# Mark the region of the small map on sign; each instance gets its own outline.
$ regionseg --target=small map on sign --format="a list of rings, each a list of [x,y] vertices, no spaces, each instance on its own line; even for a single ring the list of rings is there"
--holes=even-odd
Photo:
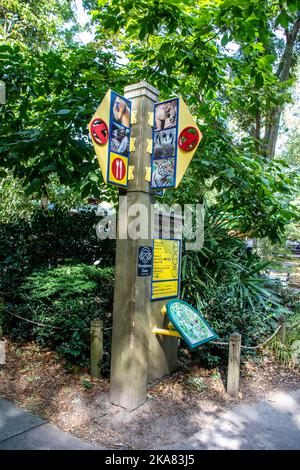
[[[216,334],[203,317],[199,313],[198,311],[184,301],[178,300],[174,300],[167,303],[167,313],[170,320],[174,327],[178,330],[182,337],[188,345],[192,349],[218,337]]]

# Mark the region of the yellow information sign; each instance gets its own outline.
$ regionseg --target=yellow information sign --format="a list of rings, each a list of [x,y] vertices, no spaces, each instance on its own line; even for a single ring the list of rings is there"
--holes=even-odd
[[[89,129],[92,140],[94,147],[95,152],[97,156],[105,184],[107,181],[108,154],[109,148],[109,140],[108,136],[109,135],[105,136],[105,132],[109,133],[110,110],[111,102],[111,92],[109,89],[104,98],[95,113],[92,119],[89,124]],[[101,122],[103,124],[103,128],[101,131]],[[102,134],[103,138],[101,139]]]
[[[153,267],[152,272],[151,295],[151,300],[156,300],[161,299],[178,297],[179,293],[180,262],[181,240],[166,239],[153,239]]]
[[[193,157],[202,138],[201,132],[187,106],[181,97],[177,98],[172,98],[163,102],[156,103],[154,107],[153,138],[151,165],[151,188],[155,190],[162,190],[170,188],[177,188],[183,176]]]
[[[118,186],[127,186],[128,182],[128,171],[130,148],[131,110],[131,102],[125,98],[109,89],[89,124],[89,129],[91,137],[105,183],[109,183]]]
[[[167,298],[178,297],[178,280],[174,281],[167,281],[157,282],[152,284],[152,300],[156,300],[164,298]]]
[[[195,121],[192,115],[187,106],[181,97],[179,99],[179,108],[178,131],[178,136],[177,140],[178,146],[177,152],[176,173],[175,187],[177,188],[193,157],[202,138],[202,134]]]

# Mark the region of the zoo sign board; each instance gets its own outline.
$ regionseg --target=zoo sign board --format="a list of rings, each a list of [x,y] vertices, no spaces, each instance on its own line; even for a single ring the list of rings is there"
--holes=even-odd
[[[154,111],[153,136],[153,142],[151,164],[151,189],[160,189],[177,188],[184,174],[192,159],[201,140],[202,135],[194,119],[184,101],[179,97],[155,104]]]
[[[151,301],[154,301],[169,298],[176,298],[179,296],[180,288],[180,273],[181,251],[181,240],[173,239],[157,239],[159,238],[153,240],[153,263],[151,283]]]
[[[103,100],[98,108],[89,124],[89,129],[91,137],[105,183],[109,183],[121,187],[128,187],[128,173],[130,150],[131,112],[131,102],[122,96],[109,89]]]

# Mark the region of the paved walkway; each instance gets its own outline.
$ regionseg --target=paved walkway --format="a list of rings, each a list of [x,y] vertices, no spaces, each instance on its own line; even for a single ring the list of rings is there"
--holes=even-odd
[[[102,449],[104,447],[94,446],[62,431],[38,417],[21,409],[4,399],[0,399],[0,450],[91,450],[97,450]]]
[[[229,411],[224,412],[217,416],[213,415],[209,417],[205,417],[202,425],[198,432],[188,439],[183,442],[177,443],[167,448],[170,449],[186,450],[197,449],[202,450],[207,449],[212,450],[216,449],[221,450],[300,450],[300,390],[294,392],[273,392],[268,395],[267,398],[258,402],[249,404],[240,404],[235,406]]]
[[[300,390],[293,392],[274,392],[268,395],[266,399],[250,404],[238,404],[228,411],[218,414],[204,414],[201,427],[198,432],[183,442],[177,443],[164,449],[191,450],[217,449],[232,450],[244,449],[285,450],[300,450]],[[0,450],[13,450],[18,449],[37,450],[100,450],[105,448],[98,446],[94,446],[62,431],[38,417],[21,409],[4,399],[0,399]]]

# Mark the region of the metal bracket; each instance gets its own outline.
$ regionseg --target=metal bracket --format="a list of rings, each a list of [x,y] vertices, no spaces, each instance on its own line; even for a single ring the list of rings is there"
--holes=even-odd
[[[155,326],[152,331],[153,334],[157,335],[161,335],[177,337],[181,338],[181,336],[179,332],[175,330],[169,330],[161,328],[158,328]]]
[[[131,124],[136,124],[137,122],[137,111],[135,110],[133,111],[131,111]]]
[[[153,144],[153,140],[151,139],[147,139],[147,149],[146,149],[149,154],[152,154]]]
[[[152,128],[154,124],[154,112],[148,112],[148,123]]]
[[[135,137],[131,137],[130,140],[130,152],[134,152],[135,150],[135,142],[136,138]]]
[[[146,167],[145,170],[145,181],[150,182],[151,180],[151,167]]]
[[[134,167],[135,169],[134,165],[129,165],[128,170],[128,180],[133,180],[134,178]]]

